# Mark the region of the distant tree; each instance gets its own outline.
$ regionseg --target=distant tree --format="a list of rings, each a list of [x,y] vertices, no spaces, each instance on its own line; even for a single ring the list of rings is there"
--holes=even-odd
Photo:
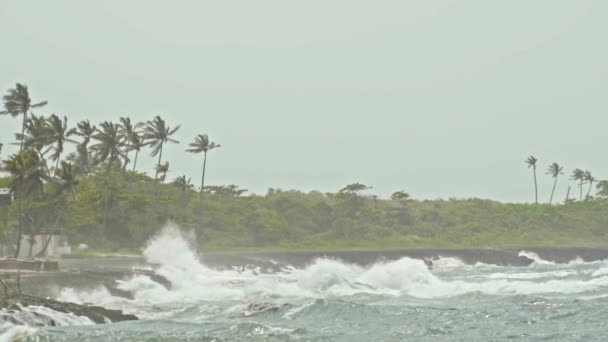
[[[160,182],[163,184],[166,178],[166,175],[169,171],[169,162],[164,162],[166,163],[157,166],[156,168],[156,172],[161,175],[159,178]]]
[[[204,154],[203,163],[201,183],[200,195],[202,199],[204,186],[207,155],[209,151],[220,147],[220,145],[214,142],[210,142],[209,137],[205,134],[200,134],[195,137],[193,142],[188,145],[192,148],[185,150],[188,152],[198,154],[202,152]]]
[[[364,201],[360,194],[361,192],[373,188],[367,186],[360,183],[352,183],[339,190],[337,197],[339,201],[339,207],[345,212],[346,216],[353,217],[358,217],[361,211],[364,206]]]
[[[55,169],[55,177],[51,182],[53,189],[52,198],[54,202],[55,212],[55,226],[60,216],[59,212],[64,212],[67,206],[67,198],[74,194],[79,183],[75,169],[71,163],[62,160],[60,167]],[[49,236],[40,251],[36,256],[41,258],[45,255],[54,234],[52,230],[48,231]]]
[[[107,228],[110,192],[106,190],[110,189],[109,179],[113,164],[120,165],[121,158],[127,159],[122,149],[123,145],[117,128],[114,123],[106,121],[102,123],[95,133],[92,137],[97,143],[91,146],[92,152],[93,150],[95,162],[99,164],[107,161],[107,168],[105,174],[105,186],[106,192],[104,202],[104,210],[103,221],[104,229],[109,229]]]
[[[141,150],[141,148],[145,147],[146,145],[143,140],[143,136],[141,134],[137,133],[131,137],[131,144],[130,149],[134,151],[135,151],[135,156],[133,165],[132,172],[136,172],[136,168],[138,159],[138,155]]]
[[[43,101],[32,105],[27,86],[17,83],[15,88],[8,90],[7,94],[3,98],[5,111],[0,111],[0,115],[11,115],[12,117],[23,116],[22,123],[22,127],[20,147],[20,153],[23,149],[23,139],[25,131],[25,126],[28,113],[31,113],[31,109],[41,107],[46,105],[48,101]]]
[[[604,198],[608,198],[608,180],[602,180],[597,183],[597,187],[598,191],[597,192],[597,196]]]
[[[586,171],[584,174],[584,178],[583,176],[585,182],[589,183],[589,186],[586,197],[586,200],[589,200],[591,197],[591,191],[593,187],[593,185],[596,181],[597,179],[591,175],[590,171]]]
[[[342,196],[355,195],[359,195],[360,192],[373,188],[365,185],[358,183],[353,183],[348,185],[347,185],[343,188],[339,190],[338,194],[338,198],[341,194]]]
[[[552,176],[553,179],[554,177],[554,182],[550,198],[549,204],[551,204],[553,198],[557,183],[558,178],[560,174],[563,174],[563,167],[559,165],[560,164],[553,162],[549,167],[547,171],[547,174]]]
[[[11,186],[11,191],[16,194],[18,209],[18,229],[16,245],[15,258],[19,256],[22,237],[23,233],[24,219],[23,202],[32,197],[42,194],[43,188],[43,180],[47,177],[42,166],[40,159],[39,154],[31,150],[26,150],[12,156],[2,164],[2,171],[8,172],[13,178]]]
[[[526,161],[527,166],[528,164],[528,168],[532,168],[534,178],[535,196],[535,204],[538,204],[538,191],[537,176],[536,171],[538,159],[533,156],[529,156],[527,160]]]
[[[576,168],[573,172],[570,178],[572,180],[579,182],[578,184],[580,195],[580,201],[584,200],[583,199],[583,186],[585,179],[585,172],[580,169]]]
[[[83,139],[77,146],[77,154],[75,158],[72,158],[84,174],[88,174],[90,171],[90,155],[88,145],[93,135],[96,131],[96,127],[90,124],[89,120],[85,120],[78,122],[76,127],[71,129],[68,133],[68,137],[69,136],[75,135]]]
[[[52,144],[50,128],[47,119],[41,116],[31,115],[26,120],[24,133],[18,133],[15,135],[19,145],[23,146],[23,149],[30,149],[38,152],[39,156],[44,158],[47,153],[52,149],[52,146],[45,149],[45,147]]]
[[[123,166],[126,169],[129,159],[128,157],[131,150],[136,150],[136,159],[138,153],[141,146],[141,140],[139,130],[144,124],[140,123],[132,124],[129,117],[121,117],[118,125],[118,129],[126,151],[127,161]],[[139,148],[139,149],[133,148],[135,147]],[[137,162],[135,160],[134,164]]]
[[[169,142],[176,143],[180,142],[171,138],[170,137],[180,129],[180,125],[176,126],[175,128],[171,129],[160,116],[156,116],[152,121],[148,121],[144,130],[144,137],[146,144],[152,147],[152,151],[151,153],[152,157],[159,156],[155,176],[156,181],[158,178],[160,164],[161,166],[163,149],[164,144]]]
[[[396,191],[398,192],[394,192],[391,196],[391,200],[396,201],[403,203],[405,203],[410,199],[410,195],[404,191]]]
[[[239,185],[230,184],[232,185],[209,186],[205,186],[205,190],[215,195],[223,197],[239,197],[248,191],[247,189],[239,189]]]
[[[74,193],[79,183],[76,172],[73,166],[73,164],[65,161],[61,161],[60,169],[59,167],[55,172],[56,176],[53,181],[55,192],[55,196],[65,196],[70,195]]]
[[[55,169],[58,169],[62,152],[64,151],[64,146],[66,142],[76,143],[77,142],[69,138],[70,132],[67,127],[67,118],[68,117],[64,116],[62,121],[58,116],[54,114],[49,117],[47,121],[48,125],[48,141],[53,144],[52,148],[53,152],[50,156],[50,160],[56,161]]]
[[[117,126],[113,123],[107,121],[100,124],[100,128],[97,128],[96,132],[91,138],[97,142],[90,147],[94,154],[95,163],[99,164],[104,162],[108,162],[106,173],[109,173],[114,165],[121,165],[121,159],[126,159],[126,155],[122,148],[124,145],[120,137]]]
[[[174,186],[185,192],[192,189],[193,188],[193,184],[191,183],[191,179],[186,177],[186,175],[184,175],[176,178],[172,183]]]

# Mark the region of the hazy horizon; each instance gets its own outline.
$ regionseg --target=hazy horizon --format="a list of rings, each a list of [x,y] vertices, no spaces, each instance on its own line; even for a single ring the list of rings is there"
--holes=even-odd
[[[49,105],[35,113],[67,115],[71,126],[85,118],[95,123],[128,115],[134,121],[147,121],[160,114],[170,126],[183,125],[176,135],[181,144],[168,146],[166,159],[171,165],[170,180],[186,172],[198,187],[203,158],[184,151],[197,133],[206,133],[223,147],[210,153],[206,184],[235,184],[261,195],[269,188],[329,191],[334,192],[349,183],[358,182],[375,187],[369,192],[385,197],[397,190],[405,190],[417,199],[478,197],[517,202],[534,200],[532,176],[523,161],[531,154],[539,158],[540,201],[547,201],[553,180],[544,174],[547,166],[555,161],[566,167],[555,196],[561,202],[571,181],[566,182],[574,168],[589,169],[597,179],[608,179],[608,162],[601,142],[607,122],[608,103],[605,99],[608,49],[602,42],[608,25],[604,19],[608,3],[596,1],[429,2],[425,1],[357,3],[347,1],[292,3],[277,1],[211,3],[192,1],[174,3],[155,1],[124,1],[86,2],[65,0],[50,2],[8,1],[0,4],[0,32],[11,32],[2,39],[6,52],[0,65],[0,95],[19,82],[27,84],[33,101],[48,100]],[[0,142],[5,144],[0,159],[15,151],[12,134],[20,128],[20,119],[0,117]],[[137,166],[152,173],[154,162],[145,149]]]

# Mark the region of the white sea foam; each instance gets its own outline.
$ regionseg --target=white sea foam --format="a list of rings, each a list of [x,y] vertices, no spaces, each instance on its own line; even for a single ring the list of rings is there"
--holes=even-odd
[[[243,268],[227,270],[218,270],[207,267],[188,244],[188,240],[176,227],[169,227],[151,241],[145,249],[144,254],[149,262],[157,265],[155,271],[169,280],[174,286],[169,290],[146,275],[137,275],[127,280],[119,281],[118,287],[133,293],[135,300],[115,299],[104,289],[86,292],[64,290],[62,296],[66,299],[78,302],[91,302],[123,309],[154,306],[168,307],[203,301],[236,301],[240,302],[273,301],[293,302],[299,299],[318,299],[365,294],[396,296],[411,296],[419,298],[441,298],[476,293],[492,295],[543,294],[587,294],[608,287],[608,270],[599,269],[590,277],[577,276],[580,268],[599,266],[585,263],[582,259],[566,264],[559,265],[541,258],[535,253],[523,251],[518,254],[533,260],[533,265],[551,266],[550,269],[531,267],[512,272],[513,268],[483,265],[468,266],[456,258],[438,258],[438,271],[430,271],[422,260],[405,257],[397,260],[380,262],[364,267],[335,259],[321,258],[302,268],[288,268],[272,273],[261,273],[254,268]],[[457,268],[473,273],[470,277],[457,277],[441,270]]]
[[[518,256],[527,258],[533,261],[533,265],[555,265],[555,262],[542,259],[537,253],[528,251],[519,251]]]
[[[35,336],[38,330],[38,329],[32,327],[24,326],[16,325],[18,326],[11,326],[10,328],[0,335],[0,342],[16,342],[25,341],[29,338]]]

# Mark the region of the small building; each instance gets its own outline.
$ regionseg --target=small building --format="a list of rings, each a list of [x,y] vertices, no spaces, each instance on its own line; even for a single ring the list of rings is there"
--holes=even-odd
[[[13,194],[10,188],[0,188],[0,205],[9,205],[12,203],[13,199]]]

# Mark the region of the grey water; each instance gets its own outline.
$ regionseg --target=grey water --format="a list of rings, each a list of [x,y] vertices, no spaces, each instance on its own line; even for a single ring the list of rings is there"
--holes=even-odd
[[[338,341],[535,341],[541,340],[570,341],[605,341],[608,336],[608,264],[606,251],[572,250],[555,254],[547,250],[526,251],[506,250],[489,251],[486,257],[476,260],[469,254],[482,252],[438,250],[432,251],[383,251],[317,255],[309,253],[198,256],[178,233],[169,230],[145,248],[143,258],[112,258],[63,261],[63,272],[30,286],[38,291],[62,300],[101,305],[137,314],[142,320],[102,325],[79,324],[54,327],[15,327],[5,322],[0,324],[0,341]],[[151,271],[171,281],[170,289],[149,276]],[[133,295],[128,297],[112,294],[111,286]],[[418,257],[434,258],[431,267]]]

